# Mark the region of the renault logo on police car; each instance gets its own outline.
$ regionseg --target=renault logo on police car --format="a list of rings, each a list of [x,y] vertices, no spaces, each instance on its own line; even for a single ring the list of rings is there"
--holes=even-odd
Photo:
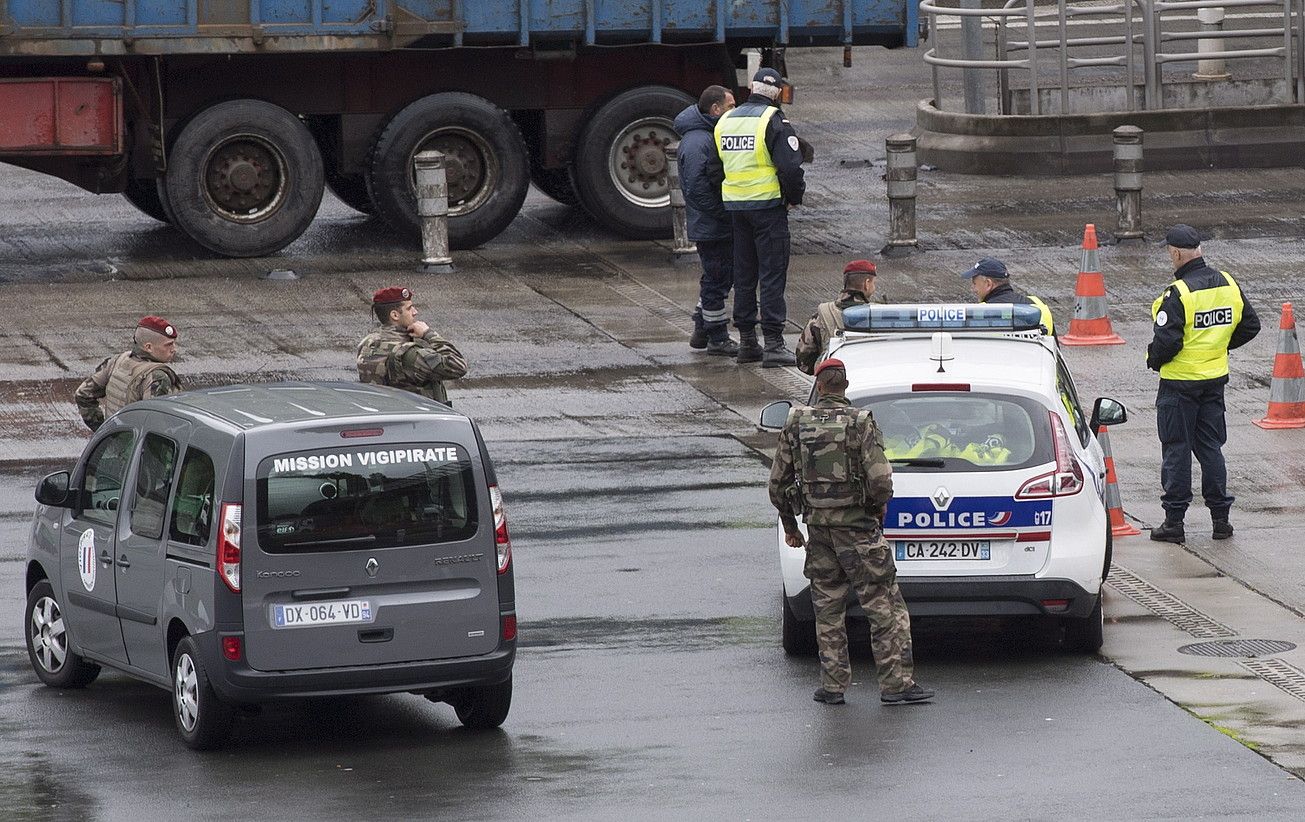
[[[374,578],[376,577],[379,569],[379,562],[373,557],[367,560],[365,567],[366,572],[369,577]]]
[[[931,496],[931,500],[936,510],[941,511],[947,510],[953,498],[949,491],[944,486],[939,486]]]

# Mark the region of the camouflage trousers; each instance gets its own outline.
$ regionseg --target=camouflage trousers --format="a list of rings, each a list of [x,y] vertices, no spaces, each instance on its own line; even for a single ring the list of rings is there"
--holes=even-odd
[[[845,623],[846,605],[849,588],[853,588],[870,624],[873,650],[881,692],[888,693],[904,691],[913,684],[913,664],[909,614],[896,582],[896,568],[890,549],[879,531],[813,525],[808,527],[808,542],[804,573],[811,582],[811,595],[815,611],[817,641],[821,666],[821,687],[828,691],[843,693],[851,682],[851,672]]]

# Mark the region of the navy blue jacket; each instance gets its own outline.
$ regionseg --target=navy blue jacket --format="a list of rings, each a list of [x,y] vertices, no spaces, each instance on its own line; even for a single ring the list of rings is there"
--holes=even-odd
[[[718,119],[703,114],[695,104],[689,106],[676,117],[674,127],[681,139],[679,154],[681,184],[686,203],[688,238],[693,241],[722,241],[732,239],[732,223],[722,204],[720,184],[711,182],[707,173],[707,161],[717,159],[713,133]]]
[[[784,205],[801,205],[805,189],[800,143],[793,128],[781,110],[767,122],[765,141],[775,165]],[[768,106],[779,106],[763,95],[753,94],[737,110],[754,109],[747,114],[760,114]],[[713,139],[713,149],[708,168],[710,177],[718,188],[725,180],[723,164],[715,148]],[[726,208],[730,210],[750,210],[758,208],[782,207],[769,203],[763,204],[736,202]]]

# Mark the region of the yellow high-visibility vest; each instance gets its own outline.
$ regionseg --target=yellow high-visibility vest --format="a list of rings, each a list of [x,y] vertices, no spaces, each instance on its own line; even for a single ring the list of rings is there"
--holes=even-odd
[[[1050,309],[1047,304],[1037,297],[1032,295],[1026,295],[1030,303],[1038,308],[1041,313],[1041,323],[1044,327],[1048,336],[1055,336],[1054,327],[1054,320]]]
[[[1228,272],[1220,272],[1226,281],[1225,285],[1193,292],[1183,280],[1177,280],[1169,286],[1177,290],[1184,310],[1184,332],[1182,348],[1173,359],[1161,366],[1160,377],[1164,379],[1190,381],[1214,379],[1229,374],[1228,348],[1234,330],[1240,324],[1244,309],[1244,302],[1240,290]],[[1164,293],[1153,304],[1153,320],[1158,321]]]
[[[778,109],[769,105],[760,114],[750,114],[744,109],[731,109],[720,117],[714,131],[716,147],[724,168],[725,179],[722,185],[722,199],[724,203],[739,202],[763,203],[783,200],[777,172],[764,138],[770,119],[778,113]]]

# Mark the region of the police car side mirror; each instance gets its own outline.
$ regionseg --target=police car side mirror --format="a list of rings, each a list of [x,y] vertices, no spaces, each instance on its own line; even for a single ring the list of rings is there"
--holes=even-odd
[[[35,498],[41,504],[54,507],[71,507],[70,481],[71,477],[69,471],[60,471],[48,475],[41,480],[35,492]]]
[[[1123,404],[1113,399],[1104,397],[1096,399],[1090,423],[1090,428],[1094,434],[1098,432],[1099,428],[1118,425],[1127,421],[1127,413]]]
[[[793,403],[787,400],[782,400],[768,404],[761,412],[759,424],[763,430],[778,430],[782,429],[787,420],[789,413],[793,407]]]

